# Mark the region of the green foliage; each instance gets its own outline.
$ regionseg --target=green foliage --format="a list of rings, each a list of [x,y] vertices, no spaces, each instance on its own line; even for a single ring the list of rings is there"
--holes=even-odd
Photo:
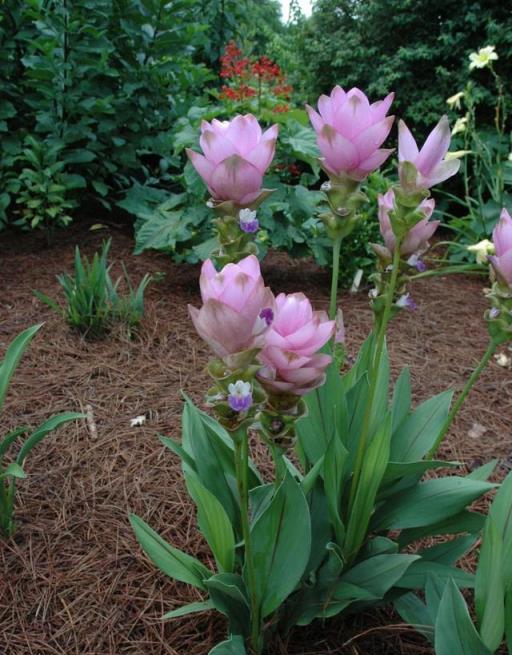
[[[446,110],[446,99],[465,87],[470,53],[487,44],[495,45],[500,55],[496,68],[505,80],[510,78],[512,68],[511,47],[511,14],[501,0],[434,0],[382,0],[371,2],[360,0],[316,0],[311,19],[303,22],[294,49],[296,67],[307,76],[307,98],[313,102],[321,92],[328,92],[336,83],[349,88],[356,85],[377,100],[390,91],[397,93],[393,110],[415,127],[427,131]],[[493,124],[492,106],[487,95],[483,105],[484,119],[487,124]]]
[[[187,485],[196,504],[199,525],[214,554],[218,572],[213,572],[168,544],[140,519],[131,517],[138,540],[149,557],[165,574],[207,591],[207,599],[167,613],[166,618],[174,618],[214,608],[228,616],[231,634],[250,639],[253,607],[274,627],[285,633],[295,625],[306,625],[316,618],[324,618],[397,599],[397,607],[411,618],[422,614],[431,637],[435,628],[428,609],[410,590],[425,590],[433,579],[455,586],[443,603],[457,603],[458,587],[475,586],[474,577],[456,567],[456,561],[476,543],[483,522],[460,522],[468,505],[496,486],[485,481],[494,468],[489,465],[465,478],[453,475],[422,480],[424,472],[458,464],[429,460],[427,454],[437,439],[449,410],[451,393],[442,394],[412,410],[409,374],[403,371],[388,402],[389,364],[386,352],[380,362],[378,395],[368,398],[368,369],[375,356],[375,340],[371,336],[365,343],[354,366],[341,376],[333,363],[324,386],[307,395],[308,415],[297,422],[301,471],[284,457],[283,475],[272,484],[262,484],[252,461],[249,468],[251,556],[256,573],[254,585],[250,579],[246,550],[233,545],[243,543],[240,505],[235,483],[233,435],[187,401],[183,414],[183,445],[166,438],[161,441],[180,457]],[[492,516],[504,545],[497,557],[481,556],[494,571],[503,570],[509,548],[507,491],[504,487],[496,499],[498,516]],[[371,431],[352,501],[350,491],[365,413],[370,412]],[[410,542],[418,538],[463,533],[456,539],[410,553]],[[504,599],[495,591],[504,588],[488,583],[496,574],[484,574],[485,589],[480,596]],[[495,611],[487,612],[489,631],[504,630]],[[476,590],[482,587],[477,575]]]
[[[7,537],[11,537],[15,530],[14,515],[14,503],[17,480],[27,478],[23,468],[24,461],[32,449],[36,445],[49,433],[67,422],[84,417],[82,414],[67,412],[55,416],[45,421],[35,429],[24,426],[16,429],[0,438],[0,532]],[[36,325],[19,334],[10,344],[0,365],[0,414],[2,410],[10,381],[21,359],[31,340],[42,326]],[[24,439],[14,460],[7,464],[3,461],[11,448],[20,438]]]
[[[490,655],[498,650],[504,638],[508,640],[508,653],[512,652],[508,623],[511,613],[512,568],[510,564],[512,551],[512,472],[503,482],[491,506],[485,522],[475,581],[475,603],[477,626],[473,624],[465,600],[451,577],[444,581],[434,571],[428,578],[425,590],[425,604],[411,592],[394,603],[404,620],[418,627],[434,644],[436,655]]]
[[[53,185],[53,198],[44,209],[46,221],[68,223],[69,196],[88,194],[107,207],[120,189],[130,186],[132,177],[143,180],[161,174],[160,162],[170,154],[169,130],[176,118],[186,110],[209,74],[205,67],[194,62],[192,57],[204,41],[204,25],[199,21],[197,4],[192,0],[176,0],[171,3],[161,0],[127,1],[88,0],[20,3],[15,0],[5,0],[0,23],[0,129],[3,133],[0,160],[0,180],[3,184],[0,211],[13,207],[12,194],[24,191],[20,202],[24,208],[25,226],[41,223],[34,211],[39,205],[33,206],[42,194],[42,184]],[[26,136],[34,137],[28,148],[43,150],[33,157],[23,149]],[[23,173],[21,183],[16,181],[22,169],[35,170],[34,174]],[[15,185],[6,189],[6,181]]]
[[[64,317],[70,327],[79,331],[86,337],[92,339],[100,337],[109,331],[115,321],[125,324],[129,334],[137,329],[144,314],[144,292],[152,278],[149,274],[145,275],[137,289],[133,288],[126,270],[123,265],[125,282],[128,288],[128,295],[122,296],[118,290],[122,277],[114,282],[110,275],[111,265],[107,264],[111,240],[104,243],[100,253],[95,253],[91,262],[86,256],[82,257],[78,245],[75,249],[74,263],[75,271],[74,277],[66,273],[56,276],[63,290],[66,305],[64,309],[55,301],[39,291],[34,291],[35,296]]]

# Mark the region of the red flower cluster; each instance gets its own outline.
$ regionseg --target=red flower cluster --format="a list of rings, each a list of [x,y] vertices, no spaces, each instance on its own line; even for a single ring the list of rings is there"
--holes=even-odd
[[[244,84],[242,84],[236,88],[229,87],[225,85],[222,86],[221,94],[218,96],[222,99],[227,99],[231,100],[238,101],[252,97],[256,95],[256,89]]]
[[[278,113],[286,113],[290,108],[288,104],[277,104],[272,110],[273,112]]]
[[[282,77],[282,73],[280,67],[269,59],[267,56],[263,55],[256,61],[252,65],[252,72],[256,77],[261,78],[265,80],[271,80]]]
[[[224,100],[241,101],[256,96],[260,97],[267,93],[276,98],[282,98],[289,101],[293,89],[291,85],[287,84],[286,77],[278,65],[265,55],[253,60],[244,56],[242,51],[234,41],[230,41],[225,47],[224,53],[220,60],[221,65],[220,76],[233,82],[229,85],[223,84],[219,98]],[[282,113],[289,110],[288,104],[277,104],[272,110],[278,113]]]

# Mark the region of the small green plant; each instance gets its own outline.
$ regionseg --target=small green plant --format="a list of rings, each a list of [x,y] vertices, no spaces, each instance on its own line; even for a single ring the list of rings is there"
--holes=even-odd
[[[120,322],[126,325],[130,335],[138,326],[144,314],[144,293],[153,276],[145,275],[137,289],[133,288],[126,270],[123,264],[125,282],[129,290],[128,296],[121,296],[118,290],[122,277],[113,282],[110,273],[111,265],[107,262],[111,243],[110,239],[104,243],[100,252],[94,254],[92,261],[81,255],[79,247],[75,247],[75,275],[61,274],[57,278],[63,290],[66,302],[64,309],[55,300],[38,291],[34,291],[36,297],[60,314],[72,328],[77,330],[90,339],[100,338],[110,330],[114,322]]]
[[[13,510],[17,479],[21,479],[26,477],[23,467],[24,461],[34,446],[38,443],[50,432],[67,422],[84,417],[81,413],[65,412],[47,420],[34,430],[26,426],[19,427],[0,438],[0,532],[7,537],[11,537],[15,529]],[[14,339],[8,348],[0,367],[0,413],[1,413],[9,384],[23,354],[34,336],[42,326],[40,324],[31,327],[22,332]],[[4,459],[9,449],[21,437],[25,437],[15,459],[8,464],[4,464]]]
[[[66,197],[68,189],[68,177],[64,171],[66,163],[58,158],[63,146],[57,144],[51,145],[29,136],[25,140],[26,146],[21,153],[20,158],[24,165],[15,185],[18,192],[16,203],[19,209],[14,213],[18,216],[14,224],[26,229],[43,228],[49,236],[55,227],[63,227],[69,224],[73,219],[68,213],[76,204]]]

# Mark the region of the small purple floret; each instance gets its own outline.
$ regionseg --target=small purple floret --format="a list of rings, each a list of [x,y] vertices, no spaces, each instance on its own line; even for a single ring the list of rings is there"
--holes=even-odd
[[[240,227],[243,232],[248,233],[254,233],[258,231],[259,229],[259,222],[257,219],[253,219],[255,220],[244,222],[246,221],[240,221]]]
[[[418,259],[418,260],[416,263],[416,268],[419,272],[423,272],[427,270],[427,266],[426,265],[422,260]]]
[[[500,311],[498,308],[494,307],[490,309],[489,315],[491,319],[495,319],[500,315]]]
[[[268,327],[269,326],[270,326],[273,321],[274,317],[274,313],[272,309],[270,307],[266,307],[268,308],[265,308],[260,312],[259,317],[265,321]]]
[[[251,406],[253,401],[252,394],[252,388],[250,383],[239,380],[236,383],[232,383],[228,385],[229,394],[227,400],[231,409],[237,412],[246,412]]]
[[[228,403],[231,409],[237,412],[244,412],[248,410],[252,404],[252,394],[245,396],[231,395],[231,393],[228,397]]]
[[[414,300],[412,298],[409,293],[403,295],[397,300],[396,305],[401,308],[410,311],[415,311],[418,307]]]

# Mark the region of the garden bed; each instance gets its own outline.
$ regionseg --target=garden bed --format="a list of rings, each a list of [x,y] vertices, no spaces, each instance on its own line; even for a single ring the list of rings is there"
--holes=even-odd
[[[199,303],[197,266],[173,264],[165,255],[130,256],[133,245],[130,236],[117,226],[93,232],[85,224],[60,233],[50,247],[44,247],[40,235],[3,235],[0,241],[2,292],[0,300],[0,352],[24,328],[44,320],[45,325],[22,360],[7,398],[2,431],[24,423],[34,425],[51,414],[66,410],[88,411],[94,419],[69,425],[48,436],[32,453],[26,465],[29,480],[19,483],[17,535],[0,548],[0,652],[4,655],[183,655],[204,655],[225,634],[225,622],[214,613],[161,622],[162,613],[198,598],[190,587],[167,579],[142,554],[127,519],[128,510],[139,514],[168,540],[206,561],[210,553],[196,530],[193,506],[185,491],[179,461],[157,441],[157,432],[179,437],[183,390],[199,402],[208,383],[203,370],[209,354],[188,320],[187,303]],[[484,278],[455,276],[417,282],[412,291],[419,308],[415,313],[402,313],[389,332],[389,344],[395,366],[410,365],[417,402],[450,386],[459,391],[488,343],[483,314],[487,304],[482,291]],[[124,261],[135,283],[147,272],[164,272],[164,279],[149,286],[141,334],[131,341],[119,331],[102,341],[87,342],[69,331],[61,319],[31,295],[34,288],[56,298],[60,291],[54,276],[72,267],[74,245],[77,241],[84,253],[92,254],[107,236],[112,236],[111,258],[117,262],[113,270],[120,273],[119,261]],[[470,469],[491,458],[500,458],[499,477],[512,468],[512,382],[510,370],[493,362],[481,377],[443,447],[442,456],[463,462]],[[394,615],[383,611],[295,630],[288,644],[276,644],[271,655],[432,653],[427,643]],[[294,261],[274,252],[263,263],[266,282],[277,292],[305,291],[318,308],[327,306],[330,274],[307,261]],[[348,353],[354,354],[371,326],[371,313],[365,292],[341,297],[347,329]],[[132,417],[147,415],[143,427],[130,427]]]

